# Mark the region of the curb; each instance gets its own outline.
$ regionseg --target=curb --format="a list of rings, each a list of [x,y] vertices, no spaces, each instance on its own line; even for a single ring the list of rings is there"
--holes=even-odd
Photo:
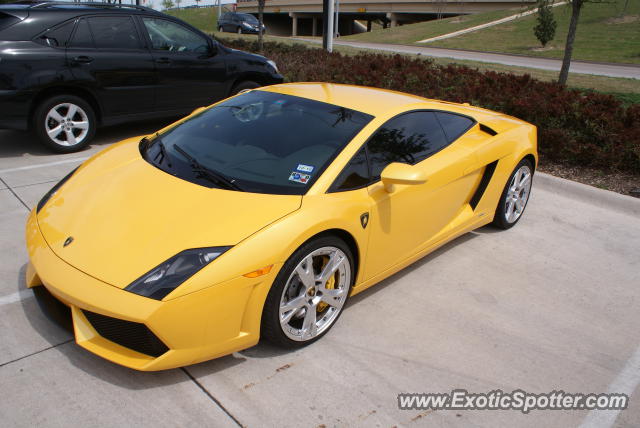
[[[567,197],[594,205],[603,208],[616,210],[625,214],[640,218],[640,199],[580,183],[546,174],[541,172],[535,172],[534,183],[540,186],[547,191],[560,192],[564,193]]]

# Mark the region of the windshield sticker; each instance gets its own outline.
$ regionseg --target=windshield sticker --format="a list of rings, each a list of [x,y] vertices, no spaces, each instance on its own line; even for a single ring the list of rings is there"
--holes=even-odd
[[[303,184],[307,184],[311,177],[309,174],[306,174],[294,171],[295,172],[292,172],[289,178],[289,180]]]
[[[307,165],[303,164],[298,164],[296,170],[300,172],[310,173],[313,172],[314,168],[314,166]]]

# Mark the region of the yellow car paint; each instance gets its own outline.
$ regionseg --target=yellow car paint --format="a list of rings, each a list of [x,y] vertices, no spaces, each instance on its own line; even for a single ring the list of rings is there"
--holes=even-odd
[[[491,222],[506,182],[517,163],[527,155],[537,162],[536,128],[523,121],[484,109],[459,104],[440,102],[390,91],[337,84],[295,83],[259,89],[302,97],[347,107],[373,115],[374,119],[361,130],[326,169],[304,196],[256,194],[206,188],[177,178],[155,168],[142,159],[138,148],[139,138],[129,139],[110,147],[86,161],[37,214],[34,210],[27,220],[26,235],[30,261],[26,274],[28,287],[43,286],[59,300],[71,307],[77,344],[115,363],[140,370],[159,370],[186,365],[225,355],[255,345],[260,337],[260,322],[265,299],[283,264],[301,244],[321,233],[337,233],[352,245],[356,259],[356,272],[352,295],[362,291],[460,235]],[[478,123],[448,147],[411,167],[394,167],[397,174],[409,172],[415,184],[394,183],[391,189],[379,181],[365,188],[341,192],[328,192],[331,184],[351,158],[380,126],[401,112],[427,109],[450,111],[473,117]],[[128,292],[122,289],[162,262],[185,249],[228,245],[233,247],[183,283],[160,302]],[[170,350],[156,358],[127,349],[100,336],[85,317],[83,310],[146,325]],[[479,185],[486,164],[498,160],[493,177],[475,209],[468,204]],[[481,130],[480,123],[498,132],[494,137]],[[369,222],[364,228],[359,217],[368,212]],[[71,235],[75,243],[64,248],[62,243]],[[163,133],[188,117],[159,131]]]

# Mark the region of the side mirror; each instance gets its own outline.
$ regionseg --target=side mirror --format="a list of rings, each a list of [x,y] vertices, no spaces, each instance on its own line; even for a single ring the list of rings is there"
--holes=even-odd
[[[209,42],[209,55],[211,56],[215,56],[218,52],[218,44],[216,40],[212,39],[210,39]]]
[[[427,176],[425,172],[412,165],[394,162],[385,167],[381,174],[381,179],[386,191],[390,193],[394,191],[394,185],[398,184],[411,185],[422,184],[427,181]]]

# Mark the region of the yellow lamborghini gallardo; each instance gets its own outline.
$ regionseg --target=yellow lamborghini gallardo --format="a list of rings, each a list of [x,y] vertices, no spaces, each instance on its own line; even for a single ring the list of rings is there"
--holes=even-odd
[[[100,152],[64,178],[45,195],[29,216],[26,232],[30,262],[27,271],[27,286],[42,287],[70,308],[77,344],[113,362],[141,370],[167,369],[214,358],[255,345],[261,336],[287,348],[306,345],[322,337],[337,321],[349,296],[360,292],[462,234],[489,223],[507,229],[519,221],[525,209],[537,160],[536,127],[515,118],[472,106],[437,101],[379,89],[320,83],[295,83],[255,89],[204,108],[154,134],[123,141]]]

